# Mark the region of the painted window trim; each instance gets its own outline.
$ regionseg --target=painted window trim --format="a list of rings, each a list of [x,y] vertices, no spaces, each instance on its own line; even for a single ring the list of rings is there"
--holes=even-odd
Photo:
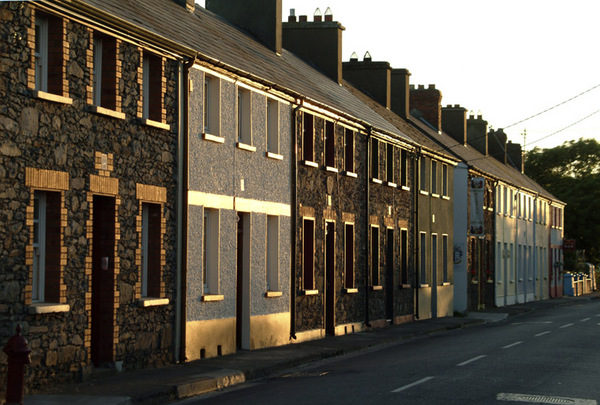
[[[383,286],[381,285],[373,285],[369,287],[371,291],[378,291],[383,290]]]
[[[283,155],[267,151],[265,154],[266,157],[270,159],[277,160],[283,160]]]
[[[169,304],[169,298],[144,297],[143,297],[138,300],[140,307],[164,306]]]
[[[343,291],[344,293],[349,294],[355,294],[359,292],[358,288],[344,288]]]
[[[72,105],[73,101],[72,98],[50,93],[40,90],[34,90],[32,93],[33,97],[39,99],[57,103],[68,105]]]
[[[202,134],[204,140],[212,142],[217,143],[223,144],[225,139],[222,137],[217,135],[213,135],[205,132],[205,133]]]
[[[301,291],[301,295],[310,296],[314,295],[318,295],[319,294],[319,290],[315,289],[311,289],[313,290],[303,290]]]
[[[141,119],[141,121],[143,125],[165,130],[170,130],[171,128],[170,124],[168,124],[161,122],[153,120],[146,118]]]
[[[202,302],[214,302],[223,301],[224,299],[224,295],[220,294],[203,294],[201,298]]]
[[[44,314],[61,313],[65,313],[70,312],[70,304],[63,304],[40,302],[36,302],[28,305],[28,310],[29,314]]]
[[[343,174],[343,175],[347,177],[356,178],[358,177],[357,173],[348,171],[344,171]]]
[[[387,181],[386,184],[386,186],[393,188],[397,188],[399,186],[396,183]]]
[[[337,173],[339,172],[338,168],[329,166],[325,166],[325,170],[328,172]]]
[[[126,117],[125,113],[110,109],[100,106],[96,105],[92,105],[91,107],[90,105],[90,111],[97,114],[106,116],[117,119],[124,120]]]
[[[281,291],[269,291],[265,292],[265,298],[274,298],[281,297],[283,296],[283,292]]]
[[[236,145],[237,148],[243,150],[250,152],[256,152],[256,147],[242,142],[237,142]]]
[[[303,160],[302,162],[305,166],[309,167],[318,168],[319,166],[317,162],[307,160]]]

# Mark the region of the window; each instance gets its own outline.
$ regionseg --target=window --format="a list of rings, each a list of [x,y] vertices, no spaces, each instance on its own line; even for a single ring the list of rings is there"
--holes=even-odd
[[[345,240],[344,262],[345,276],[344,280],[345,288],[349,289],[354,288],[354,224],[346,223],[345,225],[344,242]]]
[[[421,157],[420,160],[420,190],[425,192],[429,191],[427,189],[427,161],[426,157]]]
[[[400,178],[400,182],[401,186],[406,187],[408,187],[408,158],[407,151],[403,149],[401,151],[401,159]]]
[[[442,267],[443,273],[442,275],[443,279],[443,283],[448,283],[449,281],[448,266],[448,235],[442,235]]]
[[[275,100],[271,99],[267,99],[267,151],[275,154],[279,154],[279,102]]]
[[[267,291],[279,291],[279,217],[275,216],[267,215],[267,251],[266,257],[267,261],[266,266],[267,272]]]
[[[371,177],[374,179],[379,179],[379,142],[377,139],[371,138]]]
[[[248,90],[240,87],[238,90],[237,106],[238,122],[238,142],[248,145],[252,145],[251,128],[251,92]]]
[[[203,248],[203,276],[204,294],[209,294],[214,295],[219,293],[219,211],[216,209],[212,209],[204,208]]]
[[[203,100],[204,124],[204,133],[218,136],[220,135],[220,79],[205,73],[204,83]]]
[[[408,248],[408,230],[402,228],[401,233],[401,272],[402,270],[401,276],[401,280],[402,284],[407,285],[408,283],[408,259],[409,255]]]
[[[112,110],[117,110],[117,44],[116,39],[99,33],[94,33],[93,58],[94,63],[93,74],[93,101],[95,106],[100,106]]]
[[[326,121],[325,126],[325,166],[327,167],[336,168],[335,155],[335,127],[334,123],[330,121]]]
[[[303,161],[314,162],[314,119],[313,115],[308,113],[304,113],[303,118]]]
[[[31,39],[35,43],[33,66],[34,77],[32,78],[30,86],[36,90],[62,96],[67,92],[65,77],[66,59],[69,53],[65,53],[64,23],[61,18],[49,15],[36,10],[34,28]]]
[[[427,259],[426,251],[427,247],[426,246],[426,233],[421,231],[420,236],[420,244],[419,248],[420,252],[419,258],[420,274],[420,279],[419,283],[422,285],[427,285],[427,268],[426,257]]]
[[[394,172],[394,146],[391,144],[387,144],[386,155],[386,181],[393,184],[395,183]]]
[[[449,197],[448,183],[448,165],[446,164],[442,164],[442,190],[442,195],[446,197]]]
[[[163,113],[163,63],[162,58],[144,51],[143,60],[143,89],[142,87],[143,109],[142,118],[160,122],[164,122]]]
[[[437,249],[438,245],[437,243],[438,241],[438,235],[436,234],[432,234],[431,237],[432,247],[431,245],[432,269],[432,275],[434,275],[433,279],[438,280],[437,274],[438,264],[438,253]]]
[[[433,160],[431,162],[431,193],[436,195],[439,194],[438,185],[438,177],[437,168],[438,162]]]
[[[302,253],[303,261],[303,290],[314,290],[315,287],[314,282],[314,219],[305,218],[303,221],[303,255]]]
[[[162,247],[161,216],[162,205],[154,203],[142,203],[141,250],[142,265],[141,272],[141,297],[161,297],[161,255]]]
[[[381,285],[380,280],[380,268],[379,270],[380,262],[380,253],[379,249],[380,243],[379,231],[379,227],[375,226],[371,226],[371,286],[377,286]]]
[[[345,140],[344,151],[344,170],[348,173],[355,173],[354,162],[354,131],[347,128],[345,130],[344,142]]]
[[[32,283],[32,302],[45,302],[60,303],[61,267],[61,193],[48,191],[34,191],[33,228],[33,260]]]

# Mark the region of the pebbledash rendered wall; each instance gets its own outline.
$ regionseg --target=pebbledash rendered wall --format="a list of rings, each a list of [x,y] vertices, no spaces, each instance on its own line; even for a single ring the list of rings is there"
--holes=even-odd
[[[114,250],[110,255],[112,318],[107,325],[114,332],[107,339],[108,366],[127,369],[163,366],[173,361],[173,335],[175,292],[175,223],[176,89],[177,61],[164,58],[162,128],[141,124],[141,47],[117,38],[116,87],[116,114],[108,115],[92,112],[92,29],[70,19],[68,14],[57,19],[62,26],[62,63],[55,68],[62,72],[61,89],[53,94],[34,92],[33,47],[35,43],[34,18],[41,12],[36,2],[2,2],[0,7],[0,241],[0,344],[2,348],[20,323],[32,350],[31,365],[27,367],[26,388],[35,390],[45,384],[80,379],[94,369],[91,352],[93,288],[92,275],[96,265],[93,260],[95,198],[101,195],[114,209]],[[50,303],[35,303],[32,299],[33,194],[35,190],[53,191],[59,198],[58,225],[61,236],[53,243],[59,258],[59,296]],[[160,234],[162,239],[160,297],[153,302],[158,306],[146,306],[140,294],[140,263],[142,202],[150,201],[161,206]],[[6,379],[7,357],[0,353],[0,382]]]
[[[289,102],[259,90],[231,75],[196,65],[189,72],[193,88],[189,102],[189,167],[187,277],[185,343],[187,360],[228,354],[240,349],[256,349],[289,343],[290,315],[291,178],[290,174],[291,134],[291,106]],[[267,287],[267,216],[279,218],[278,285],[275,289]],[[237,93],[240,88],[249,92],[251,101],[251,139],[242,145],[238,140]],[[278,106],[279,151],[267,152],[267,100],[276,101]],[[207,272],[216,272],[217,282],[208,290],[204,290],[203,266],[211,267],[211,259],[203,256],[209,254],[203,245],[207,238],[217,242],[217,252],[212,261],[216,268],[207,268]],[[214,92],[207,111],[204,104],[205,79],[207,75],[213,86],[217,85],[219,102],[215,103]],[[218,108],[219,123],[205,130],[204,114],[213,108]],[[204,214],[208,209],[217,220],[218,226],[205,231]],[[238,273],[238,252],[241,248],[243,252],[243,273]],[[243,247],[238,246],[238,232],[241,221],[243,229]]]

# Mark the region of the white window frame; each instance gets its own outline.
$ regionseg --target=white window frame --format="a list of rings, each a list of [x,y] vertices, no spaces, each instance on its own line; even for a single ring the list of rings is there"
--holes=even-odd
[[[431,247],[432,245],[431,258],[432,262],[431,264],[432,272],[432,276],[435,274],[435,277],[432,277],[432,282],[433,284],[433,279],[435,279],[437,284],[439,284],[439,281],[437,276],[438,262],[438,236],[436,233],[432,233],[431,236]]]
[[[431,171],[430,175],[431,183],[430,188],[431,186],[431,191],[432,195],[439,195],[437,170],[438,162],[432,159],[431,164]]]
[[[252,145],[252,122],[251,118],[252,114],[252,110],[251,106],[252,102],[252,92],[245,88],[238,86],[237,97],[237,124],[238,142],[247,145]]]
[[[220,214],[219,209],[204,208],[203,237],[202,246],[203,244],[203,267],[202,271],[203,293],[206,295],[215,295],[219,294],[219,276],[220,228],[219,222]]]
[[[46,214],[47,206],[46,193],[43,191],[34,191],[34,220],[33,263],[32,286],[32,302],[44,302],[45,298],[45,267],[46,233]]]
[[[35,34],[36,38],[35,61],[35,89],[40,91],[47,92],[48,81],[48,21],[44,16],[37,15],[35,19]]]
[[[278,154],[280,153],[279,136],[280,138],[279,127],[280,103],[276,100],[267,97],[267,152]]]
[[[381,253],[380,255],[381,246],[380,227],[377,225],[371,225],[370,228],[371,241],[370,242],[371,258],[370,262],[371,266],[370,271],[371,285],[372,287],[381,286]],[[377,280],[372,279],[374,274],[378,275],[377,276]],[[375,234],[376,239],[372,238]],[[375,269],[373,268],[373,264],[375,264]],[[373,245],[376,241],[376,246]],[[377,249],[372,249],[375,247]]]
[[[218,77],[205,73],[203,91],[203,98],[204,112],[203,116],[204,124],[204,133],[216,136],[220,136],[220,85],[221,81]]]
[[[267,215],[266,255],[266,273],[267,291],[280,291],[279,278],[279,255],[280,217],[278,216]]]
[[[441,191],[443,196],[447,197],[449,196],[448,185],[448,165],[442,163],[442,189]]]

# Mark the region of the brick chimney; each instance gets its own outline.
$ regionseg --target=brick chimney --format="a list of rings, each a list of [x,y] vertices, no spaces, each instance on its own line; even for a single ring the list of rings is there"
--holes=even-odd
[[[506,145],[507,159],[507,164],[512,167],[516,168],[518,170],[523,173],[524,171],[523,157],[521,145],[517,143],[513,143],[509,140]]]
[[[326,75],[341,85],[342,79],[342,32],[346,29],[338,22],[333,21],[333,16],[329,8],[323,17],[319,12],[315,14],[313,22],[309,22],[306,16],[299,16],[299,21],[296,21],[296,17],[292,15],[288,18],[288,22],[283,23],[283,47],[303,59],[311,62]]]
[[[507,136],[501,128],[496,131],[490,131],[488,134],[488,152],[490,156],[495,158],[501,162],[507,164],[506,151]]]
[[[459,105],[448,105],[442,108],[442,129],[460,144],[463,145],[467,145],[467,110]]]
[[[174,2],[181,6],[186,8],[188,11],[193,12],[194,12],[195,8],[195,0],[174,0]]]
[[[487,156],[488,152],[487,147],[488,147],[487,136],[487,121],[483,120],[482,115],[478,115],[476,119],[472,114],[467,120],[467,143],[481,153]]]
[[[408,119],[410,116],[410,72],[406,69],[393,69],[391,75],[391,110],[402,118]]]
[[[421,117],[438,130],[441,130],[441,106],[442,94],[440,90],[436,89],[434,84],[430,84],[427,90],[424,85],[420,85],[416,89],[413,84],[410,87],[410,114],[416,116]]]
[[[349,62],[343,62],[343,75],[344,79],[358,87],[376,101],[385,107],[390,109],[391,85],[391,74],[392,70],[388,62],[373,62],[368,52],[362,62],[358,62],[358,58],[351,58]]]
[[[231,23],[245,30],[272,50],[278,53],[282,52],[282,0],[206,0],[205,5],[206,9],[222,17]]]

